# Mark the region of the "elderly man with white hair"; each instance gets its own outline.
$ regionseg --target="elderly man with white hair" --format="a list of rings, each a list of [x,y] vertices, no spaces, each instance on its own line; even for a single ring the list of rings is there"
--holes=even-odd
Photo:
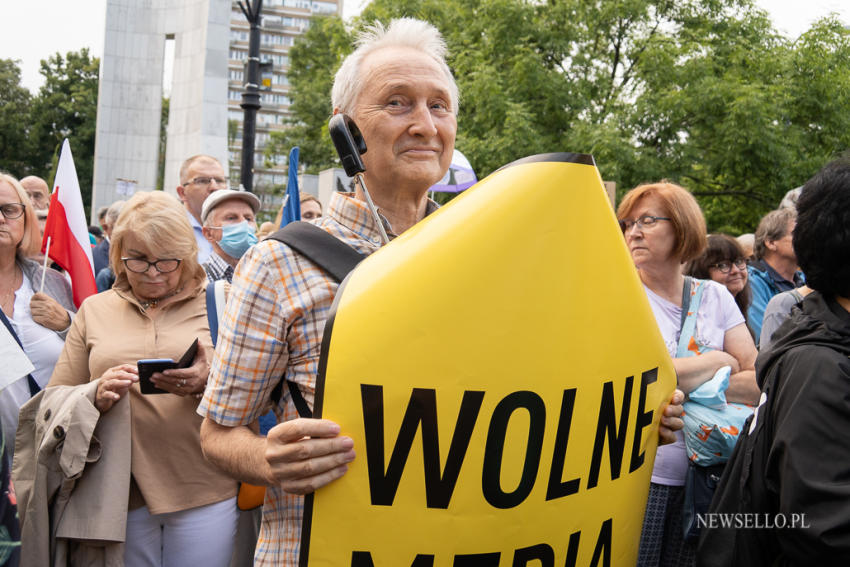
[[[299,418],[291,395],[286,393],[274,404],[271,393],[282,377],[296,386],[309,406],[313,402],[323,329],[339,284],[322,270],[279,241],[265,240],[252,247],[243,257],[236,270],[205,395],[197,411],[204,416],[200,440],[207,458],[237,479],[268,487],[254,565],[298,565],[304,496],[341,477],[355,457],[352,439],[340,435],[340,426],[328,420]],[[366,169],[364,177],[384,229],[391,239],[409,229],[437,207],[425,194],[442,177],[451,163],[457,126],[458,89],[445,60],[446,46],[438,31],[428,23],[412,19],[398,19],[385,28],[378,23],[361,35],[357,49],[345,59],[336,75],[332,93],[333,112],[347,114],[356,122],[369,149],[362,157]],[[381,230],[359,187],[354,194],[334,193],[326,212],[315,224],[364,255],[376,251],[382,243]],[[249,426],[272,405],[279,422],[264,439],[253,432]],[[667,418],[665,423],[679,425],[674,418]]]
[[[297,257],[297,253],[279,241],[267,240],[252,247],[242,259],[235,273],[206,394],[198,410],[203,415],[202,446],[208,458],[235,477],[268,487],[255,565],[297,565],[304,496],[343,475],[354,456],[352,439],[339,435],[339,426],[326,420],[299,419],[289,395],[284,395],[275,410],[280,422],[264,439],[248,428],[269,407],[271,392],[282,376],[298,385],[308,402],[312,404],[323,330],[338,284],[316,266]],[[444,58],[447,49],[438,31],[428,23],[402,18],[385,27],[377,25],[362,35],[357,49],[345,59],[335,78],[332,96],[334,113],[346,113],[357,123],[370,150],[363,155],[366,183],[385,229],[391,237],[402,233],[437,207],[425,197],[429,187],[440,179],[449,166],[455,144],[458,89]],[[354,194],[334,194],[318,226],[365,255],[381,247],[380,230],[359,190]],[[304,436],[310,436],[313,473],[305,477],[303,452],[297,449]]]

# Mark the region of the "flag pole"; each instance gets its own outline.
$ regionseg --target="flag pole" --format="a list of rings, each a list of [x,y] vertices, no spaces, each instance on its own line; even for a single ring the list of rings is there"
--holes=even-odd
[[[40,287],[39,293],[43,293],[44,284],[45,280],[45,276],[47,268],[47,264],[51,240],[51,236],[47,236],[47,240],[43,264],[43,268]]]

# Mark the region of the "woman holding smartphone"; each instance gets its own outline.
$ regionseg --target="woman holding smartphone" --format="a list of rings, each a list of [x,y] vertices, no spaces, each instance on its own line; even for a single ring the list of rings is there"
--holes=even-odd
[[[136,193],[124,207],[112,234],[110,257],[117,279],[112,289],[86,299],[72,325],[63,350],[48,386],[75,385],[98,380],[95,406],[103,415],[125,396],[129,396],[132,432],[131,476],[124,561],[128,567],[181,565],[228,566],[237,522],[236,482],[219,472],[203,458],[199,440],[200,417],[194,412],[206,383],[212,349],[205,300],[206,276],[197,259],[198,247],[183,207],[174,197],[162,192]],[[151,382],[166,393],[142,394],[139,385],[137,361],[144,359],[180,359],[197,338],[200,343],[190,367],[152,373]]]

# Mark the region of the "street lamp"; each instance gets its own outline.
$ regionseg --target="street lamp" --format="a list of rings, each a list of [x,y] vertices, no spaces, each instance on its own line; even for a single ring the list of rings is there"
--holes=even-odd
[[[241,169],[240,176],[242,185],[246,191],[253,191],[253,176],[256,118],[256,114],[260,107],[259,81],[260,61],[260,23],[262,7],[262,0],[244,1],[240,0],[238,4],[250,25],[248,59],[246,80],[242,97],[241,107],[244,111]]]

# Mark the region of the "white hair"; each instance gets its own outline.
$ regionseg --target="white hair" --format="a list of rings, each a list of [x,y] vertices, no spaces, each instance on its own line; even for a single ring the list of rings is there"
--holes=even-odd
[[[111,204],[106,211],[105,220],[110,225],[114,226],[125,204],[125,200],[119,200]]]
[[[382,48],[393,47],[408,47],[418,50],[435,61],[443,71],[449,84],[449,93],[452,110],[457,116],[459,103],[459,90],[445,59],[447,52],[446,44],[438,30],[428,22],[411,18],[393,19],[387,28],[380,22],[375,22],[360,33],[356,41],[357,49],[345,58],[335,76],[332,92],[332,107],[344,113],[351,113],[357,98],[363,85],[360,79],[360,66],[367,55]]]

